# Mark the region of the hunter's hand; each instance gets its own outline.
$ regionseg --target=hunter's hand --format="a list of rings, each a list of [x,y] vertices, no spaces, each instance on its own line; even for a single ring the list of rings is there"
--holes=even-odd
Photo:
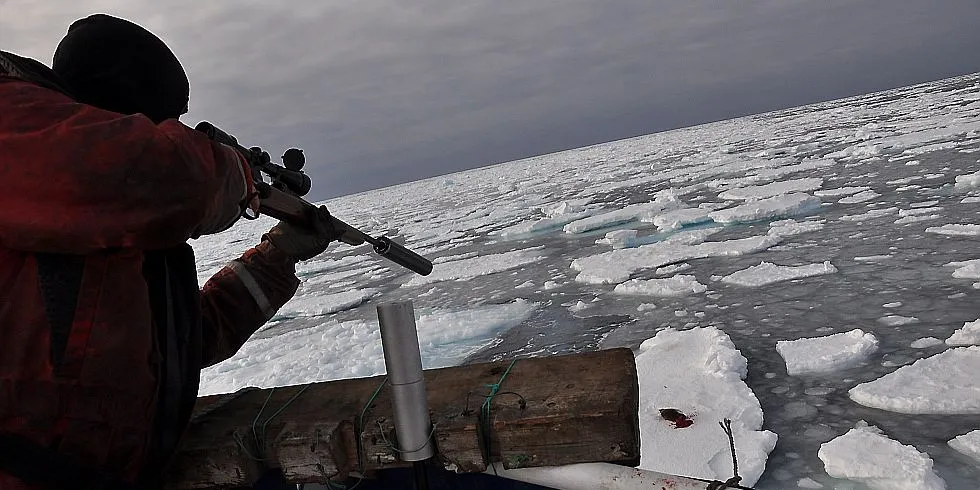
[[[278,249],[297,261],[310,259],[320,254],[326,249],[330,242],[338,239],[342,235],[330,225],[330,214],[325,205],[315,209],[313,220],[314,228],[309,228],[281,221],[266,234],[266,238]]]

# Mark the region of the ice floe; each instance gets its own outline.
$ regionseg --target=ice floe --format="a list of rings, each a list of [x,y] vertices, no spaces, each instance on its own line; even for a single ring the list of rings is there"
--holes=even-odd
[[[958,189],[967,189],[971,188],[980,187],[980,172],[976,172],[968,174],[955,176],[955,187]]]
[[[763,185],[741,187],[728,190],[719,194],[718,197],[722,199],[733,200],[757,200],[791,193],[812,191],[818,189],[823,185],[823,178],[801,178],[801,179],[778,181]]]
[[[743,286],[756,287],[778,282],[815,276],[835,273],[838,269],[828,261],[821,263],[796,266],[784,266],[766,262],[737,271],[722,278],[722,282]]]
[[[837,203],[844,204],[853,204],[865,202],[875,198],[880,197],[880,194],[871,190],[865,190],[847,197],[841,198]]]
[[[849,397],[856,402],[869,407],[901,413],[916,414],[980,414],[980,379],[977,375],[980,370],[980,346],[954,348],[902,367],[876,380],[858,385],[849,390]]]
[[[637,238],[638,230],[629,229],[609,231],[603,238],[596,240],[596,244],[602,244],[609,245],[616,249],[636,246],[638,243]]]
[[[757,398],[743,381],[747,373],[747,363],[726,334],[713,326],[683,331],[667,328],[642,343],[636,358],[640,395],[641,468],[666,473],[725,481],[732,476],[732,463],[728,440],[718,423],[726,418],[731,419],[742,485],[751,486],[761,477],[769,453],[775,446],[777,435],[762,429],[763,414]],[[684,427],[673,424],[661,415],[660,409],[675,409],[690,417],[694,424]]]
[[[764,250],[776,245],[781,241],[781,237],[768,235],[726,241],[689,244],[681,240],[660,242],[633,248],[614,250],[595,255],[579,258],[572,261],[571,269],[579,271],[575,281],[593,284],[617,284],[630,279],[630,275],[637,270],[661,267],[698,258],[717,256],[731,256],[742,255]],[[690,237],[696,240],[701,239],[707,234],[691,233],[683,236]]]
[[[678,275],[667,278],[643,280],[639,279],[632,279],[617,285],[613,291],[620,294],[635,295],[662,296],[680,296],[688,294],[705,292],[708,287],[698,282],[695,276],[687,275]]]
[[[943,341],[937,338],[933,337],[924,337],[916,340],[910,343],[910,347],[917,349],[921,349],[944,345]]]
[[[980,345],[980,319],[965,323],[963,327],[955,330],[953,334],[945,340],[945,344],[952,346],[957,346]]]
[[[445,281],[470,279],[519,267],[541,261],[545,257],[540,253],[541,247],[516,250],[502,253],[483,255],[465,259],[447,262],[435,265],[431,273],[427,276],[414,275],[404,286],[415,286]]]
[[[848,332],[829,335],[823,337],[805,338],[788,341],[777,341],[776,346],[777,352],[783,357],[788,374],[793,375],[826,372],[847,368],[859,364],[865,360],[878,349],[878,339],[871,333],[867,333],[860,329],[855,329]]]
[[[664,199],[650,202],[629,205],[624,208],[595,215],[570,222],[561,229],[570,234],[582,233],[606,227],[639,220],[644,217],[654,215],[678,207],[678,201],[671,199]]]
[[[660,231],[666,231],[675,230],[687,225],[696,224],[711,221],[709,214],[710,210],[703,208],[682,208],[642,218],[641,221],[649,221],[656,225]]]
[[[820,197],[833,197],[850,195],[869,190],[871,188],[864,186],[855,186],[851,187],[845,187],[830,189],[826,189],[814,191],[813,195]]]
[[[505,237],[519,237],[538,232],[561,228],[563,226],[574,221],[586,218],[594,213],[587,211],[575,212],[577,213],[559,214],[548,217],[525,221],[499,230],[492,234]]]
[[[980,235],[980,225],[974,224],[948,224],[936,227],[930,227],[925,230],[925,232],[938,234],[958,236],[975,236]]]
[[[797,221],[793,219],[788,219],[770,222],[769,234],[787,237],[820,230],[824,228],[825,222],[822,220]]]
[[[980,430],[975,430],[956,437],[948,442],[948,445],[957,451],[975,460],[977,464],[980,464]]]
[[[876,209],[871,209],[864,213],[852,215],[844,215],[840,217],[841,220],[848,221],[854,221],[859,222],[882,217],[897,212],[899,208],[895,207],[888,207],[890,208]]]
[[[900,326],[915,323],[919,320],[915,317],[910,317],[898,315],[888,315],[877,319],[878,322],[888,326]]]
[[[791,216],[808,212],[820,206],[820,199],[811,195],[800,193],[793,193],[749,202],[733,207],[711,212],[709,215],[715,222],[729,224],[755,221],[777,217]]]
[[[980,279],[980,259],[971,259],[973,260],[951,262],[944,265],[955,269],[952,274],[953,278],[974,279]]]
[[[385,372],[378,322],[329,320],[310,327],[284,332],[274,337],[250,339],[233,357],[203,371],[200,395],[232,392],[246,386],[268,387],[300,384],[346,378],[371,376]],[[496,335],[523,322],[537,309],[537,304],[519,299],[508,304],[474,307],[461,310],[416,310],[418,332],[423,364],[427,368],[457,365],[469,355],[495,342]]]
[[[363,289],[353,289],[332,294],[318,294],[318,293],[298,295],[285,304],[272,319],[273,321],[287,318],[321,316],[341,311],[355,307],[376,296],[380,291],[371,287]]]
[[[932,459],[912,446],[904,445],[899,442],[889,438],[878,428],[859,421],[856,427],[844,434],[820,446],[818,457],[823,461],[826,472],[831,476],[863,483],[874,490],[946,490],[945,482],[934,472]]]

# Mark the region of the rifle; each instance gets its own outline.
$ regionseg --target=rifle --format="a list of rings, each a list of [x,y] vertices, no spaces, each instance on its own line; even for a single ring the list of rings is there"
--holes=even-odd
[[[310,177],[301,170],[306,161],[301,149],[290,148],[283,156],[283,165],[250,159],[254,184],[260,198],[260,213],[291,223],[312,228],[316,207],[301,197],[309,192],[312,184]],[[384,257],[423,276],[428,275],[433,267],[430,261],[385,236],[375,238],[331,215],[327,224],[340,234],[339,241],[354,246],[360,245],[366,242],[372,245],[375,252]],[[243,155],[252,155],[253,151],[239,144],[236,138],[206,121],[202,121],[194,128],[213,140],[236,149]],[[262,178],[263,173],[270,177],[272,183],[266,183]]]

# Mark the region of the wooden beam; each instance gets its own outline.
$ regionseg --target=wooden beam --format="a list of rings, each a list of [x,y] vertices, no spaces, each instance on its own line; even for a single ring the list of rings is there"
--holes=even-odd
[[[481,472],[487,468],[486,450],[491,461],[502,461],[506,468],[553,466],[584,462],[611,462],[634,466],[639,463],[638,388],[634,358],[629,348],[542,358],[520,359],[512,365],[509,360],[424,371],[438,460],[447,469],[459,472]],[[201,398],[195,410],[195,418],[184,437],[168,481],[169,489],[194,489],[249,486],[259,475],[259,459],[272,467],[281,467],[289,482],[343,481],[349,474],[368,475],[380,469],[407,465],[399,460],[389,390],[382,386],[385,377],[378,376],[262,390],[258,389]],[[498,383],[509,366],[510,370],[490,404],[489,422],[481,424],[483,404],[492,384]]]

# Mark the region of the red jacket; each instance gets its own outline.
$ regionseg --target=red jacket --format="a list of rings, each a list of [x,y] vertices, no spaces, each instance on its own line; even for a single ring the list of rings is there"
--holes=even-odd
[[[126,116],[79,104],[42,81],[26,80],[0,63],[0,376],[0,435],[14,436],[92,470],[111,474],[125,482],[154,482],[186,425],[196,395],[200,369],[230,357],[298,288],[293,261],[265,240],[216,274],[199,290],[189,238],[221,229],[230,205],[237,206],[242,188],[230,184],[241,171],[241,156],[172,119],[156,125],[141,115]],[[37,488],[0,469],[0,490]]]

